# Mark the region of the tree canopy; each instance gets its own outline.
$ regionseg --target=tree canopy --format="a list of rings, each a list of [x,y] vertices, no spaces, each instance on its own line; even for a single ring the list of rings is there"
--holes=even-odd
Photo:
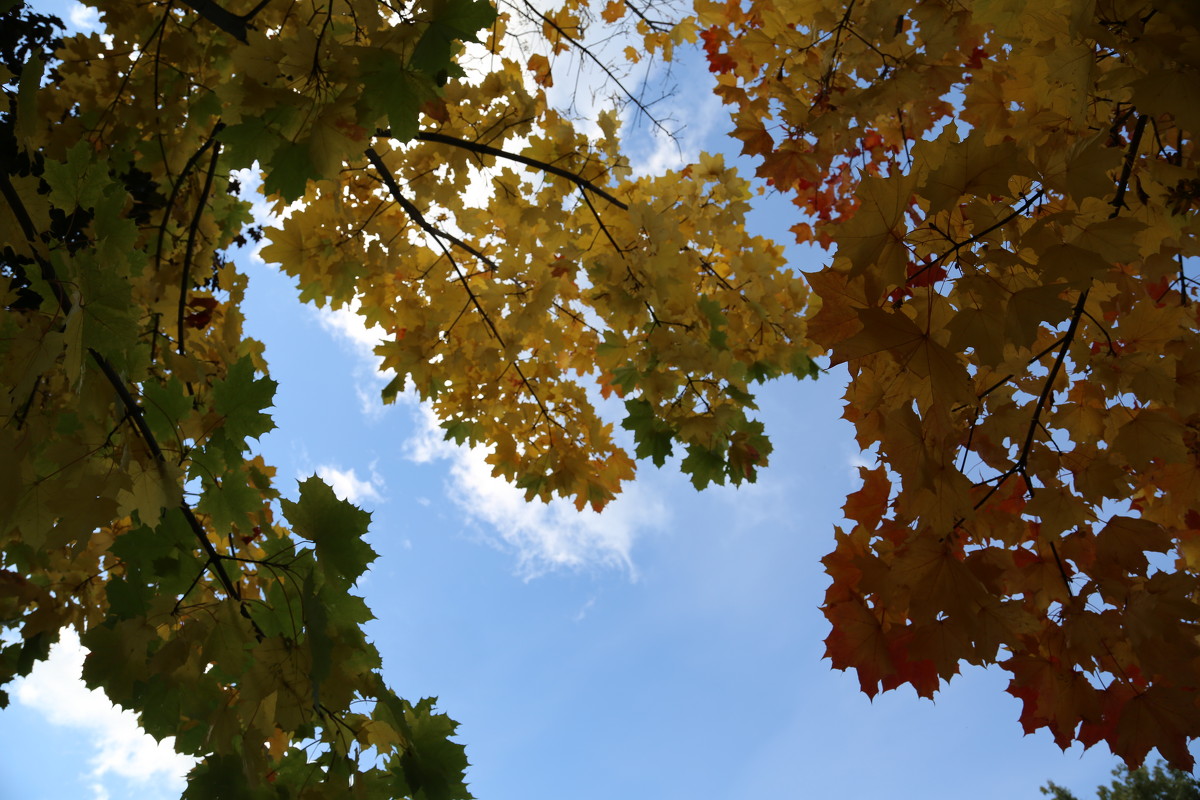
[[[1108,787],[1102,785],[1097,788],[1097,800],[1197,800],[1200,796],[1200,782],[1187,772],[1170,768],[1164,769],[1161,763],[1149,768],[1145,766],[1132,770],[1127,767],[1119,767],[1113,770],[1114,779]],[[1040,789],[1042,793],[1056,800],[1078,800],[1069,790],[1050,782]]]
[[[242,335],[245,281],[230,248],[265,238],[264,256],[296,279],[303,300],[355,311],[388,334],[377,353],[396,376],[384,398],[411,388],[434,408],[450,440],[489,446],[492,469],[539,501],[558,495],[602,509],[645,458],[661,466],[672,454],[697,486],[753,480],[772,448],[754,413],[754,385],[784,375],[813,378],[825,364],[849,368],[845,415],[872,456],[827,560],[828,657],[872,694],[907,683],[928,697],[965,662],[1007,668],[1026,732],[1047,727],[1060,745],[1104,743],[1134,766],[1156,747],[1174,766],[1191,766],[1188,742],[1200,735],[1197,570],[1200,549],[1200,346],[1194,264],[1199,184],[1194,137],[1200,125],[1200,8],[1186,0],[821,0],[708,2],[666,19],[631,0],[541,8],[527,2],[318,0],[97,2],[105,33],[60,37],[48,19],[9,2],[0,38],[0,195],[0,375],[0,471],[0,624],[16,634],[0,653],[0,684],[29,670],[68,625],[89,649],[84,678],[199,761],[187,797],[465,797],[465,754],[431,700],[404,701],[382,681],[379,655],[360,629],[371,613],[352,588],[376,555],[362,539],[370,518],[315,478],[283,487],[252,445],[270,427],[273,390],[260,344]],[[622,151],[616,111],[577,121],[546,99],[556,71],[574,55],[615,80],[621,66],[597,57],[588,38],[615,29],[632,41],[625,62],[671,58],[676,47],[701,46],[740,143],[766,183],[796,203],[795,239],[827,248],[826,267],[802,276],[745,223],[753,186],[713,154],[665,174],[635,175]],[[257,165],[280,222],[263,232],[233,171]],[[606,419],[598,400],[621,398],[624,419]],[[632,453],[621,447],[615,424],[631,432]]]

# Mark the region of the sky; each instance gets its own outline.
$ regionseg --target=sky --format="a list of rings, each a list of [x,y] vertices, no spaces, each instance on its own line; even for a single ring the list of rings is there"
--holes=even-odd
[[[292,281],[252,256],[239,260],[251,281],[245,305],[247,334],[263,341],[277,390],[274,431],[261,438],[259,451],[279,469],[278,488],[294,498],[297,481],[315,473],[373,515],[368,540],[380,556],[359,586],[377,618],[367,630],[383,654],[387,681],[409,700],[436,695],[467,746],[470,790],[481,800],[740,800],[816,796],[999,800],[1041,797],[1037,788],[1052,780],[1086,798],[1117,763],[1104,749],[1060,751],[1046,732],[1022,735],[1019,701],[1005,693],[1006,672],[969,667],[930,702],[906,687],[867,700],[853,675],[832,670],[822,651],[829,628],[819,610],[827,583],[821,565],[863,459],[840,412],[845,372],[834,370],[817,381],[769,383],[758,395],[761,417],[776,446],[769,465],[755,485],[696,492],[671,461],[662,470],[643,463],[638,479],[604,514],[579,513],[567,504],[526,504],[516,490],[489,477],[480,453],[443,443],[428,411],[410,399],[382,407],[369,334],[348,316],[301,305]],[[135,721],[78,680],[83,654],[76,639],[64,637],[47,662],[10,688],[14,701],[0,713],[0,800],[155,800],[178,797],[190,762],[138,732]],[[690,124],[680,137],[686,159],[699,149],[726,149],[720,106],[691,93],[674,107]],[[757,232],[784,240],[794,219],[783,201],[766,196],[752,222]],[[632,131],[632,151],[642,167],[670,165],[679,152],[641,129]],[[91,23],[67,2],[38,2],[82,28]],[[794,268],[818,267],[812,253],[793,252]]]

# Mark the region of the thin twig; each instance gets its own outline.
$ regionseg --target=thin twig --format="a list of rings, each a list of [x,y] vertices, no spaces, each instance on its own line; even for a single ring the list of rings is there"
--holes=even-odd
[[[215,142],[209,168],[195,210],[189,231],[180,283],[177,319],[177,350],[180,355],[185,354],[185,315],[190,284],[190,271],[196,236],[208,199],[221,150],[220,142]]]

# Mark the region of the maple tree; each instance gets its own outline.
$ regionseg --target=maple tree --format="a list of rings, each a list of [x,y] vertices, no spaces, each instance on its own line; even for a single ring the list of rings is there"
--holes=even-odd
[[[1105,743],[1134,767],[1155,747],[1176,767],[1191,768],[1188,742],[1200,735],[1197,546],[1200,524],[1200,429],[1196,279],[1197,133],[1200,129],[1200,5],[1172,0],[979,0],[967,3],[800,0],[791,4],[701,2],[697,4],[708,59],[746,152],[759,158],[759,174],[793,199],[803,219],[793,229],[798,239],[830,246],[833,262],[806,277],[820,303],[807,335],[850,371],[845,417],[855,425],[859,444],[878,458],[844,508],[854,527],[836,534],[836,548],[824,561],[832,580],[823,610],[833,627],[826,649],[835,667],[855,670],[866,694],[907,683],[928,697],[965,662],[1008,669],[1026,733],[1046,727],[1059,745]]]
[[[879,462],[848,501],[828,567],[828,655],[870,694],[907,683],[928,697],[965,662],[1009,669],[1026,731],[1047,727],[1060,745],[1104,742],[1134,765],[1155,747],[1176,766],[1191,765],[1187,742],[1199,735],[1196,571],[1200,539],[1198,315],[1187,259],[1195,255],[1200,10],[1184,0],[826,0],[695,2],[695,14],[659,22],[634,2],[533,4],[435,0],[400,7],[364,1],[117,3],[97,2],[105,35],[56,37],[47,20],[15,6],[6,12],[0,77],[9,103],[0,123],[4,399],[0,403],[0,604],[20,639],[2,650],[0,682],[27,672],[68,624],[90,650],[84,677],[199,761],[188,796],[465,796],[464,757],[450,720],[389,690],[361,626],[371,614],[350,589],[375,555],[361,539],[369,519],[314,477],[290,500],[250,442],[270,429],[271,383],[260,345],[242,336],[239,302],[247,282],[229,256],[231,246],[265,236],[264,257],[295,277],[305,301],[354,310],[388,334],[378,353],[397,376],[385,398],[413,386],[456,442],[489,445],[493,470],[539,500],[559,495],[601,508],[634,473],[636,457],[662,464],[674,453],[696,485],[753,480],[771,446],[753,412],[753,385],[781,375],[812,376],[819,351],[850,370],[846,415]],[[563,53],[590,55],[584,31],[608,25],[636,38],[631,62],[699,42],[757,175],[797,204],[796,239],[830,248],[831,264],[803,277],[786,267],[781,247],[746,231],[752,187],[715,155],[662,175],[635,175],[622,154],[614,111],[582,127],[546,100]],[[231,171],[258,163],[281,221],[261,232]],[[596,398],[620,397],[634,453],[622,449]],[[507,28],[534,31],[543,49],[522,54]]]
[[[620,153],[615,112],[600,116],[598,136],[587,137],[545,100],[551,78],[547,56],[514,59],[504,15],[482,0],[431,0],[401,7],[372,0],[235,3],[187,2],[94,3],[103,32],[58,37],[51,20],[8,2],[1,27],[5,108],[0,123],[1,293],[0,619],[10,635],[0,653],[0,684],[29,671],[68,625],[88,650],[83,679],[138,715],[145,730],[197,758],[185,797],[466,797],[464,750],[431,699],[408,702],[383,683],[379,653],[362,632],[372,614],[352,589],[375,555],[363,538],[369,518],[314,476],[296,488],[280,486],[252,442],[270,429],[273,389],[260,344],[243,336],[240,304],[246,284],[230,248],[263,238],[236,170],[261,166],[262,190],[281,216],[261,254],[297,278],[301,297],[321,305],[351,306],[390,334],[379,354],[399,376],[387,396],[410,384],[444,419],[448,437],[492,445],[495,470],[538,498],[562,493],[600,508],[635,467],[595,408],[602,397],[623,395],[638,454],[662,462],[678,442],[699,482],[752,479],[770,447],[748,412],[750,384],[784,372],[813,373],[802,334],[805,288],[782,270],[782,249],[744,230],[750,190],[718,157],[667,175],[635,177]],[[531,5],[518,21],[541,27],[550,55],[571,41],[574,11],[535,12]],[[686,34],[655,24],[653,33],[665,48]],[[470,77],[471,57],[493,66]]]

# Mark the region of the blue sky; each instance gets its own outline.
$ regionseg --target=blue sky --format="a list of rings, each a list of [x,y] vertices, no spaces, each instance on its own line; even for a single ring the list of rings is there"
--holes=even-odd
[[[279,468],[279,488],[294,496],[296,479],[317,473],[374,514],[370,538],[380,557],[360,587],[378,618],[369,629],[384,656],[386,678],[407,698],[437,695],[469,748],[471,790],[481,800],[684,800],[735,800],[807,796],[1011,799],[1040,797],[1038,787],[1051,780],[1087,797],[1116,763],[1105,750],[1060,752],[1047,733],[1022,736],[1019,701],[1005,694],[1006,672],[970,668],[929,703],[906,688],[867,700],[853,676],[833,671],[821,655],[828,626],[819,611],[827,581],[820,566],[860,460],[850,426],[840,420],[844,373],[833,372],[817,382],[776,382],[760,392],[761,415],[777,446],[769,467],[754,486],[696,493],[670,462],[662,471],[648,464],[627,494],[599,517],[562,506],[527,505],[510,489],[483,474],[481,455],[442,443],[425,410],[411,401],[381,407],[368,335],[348,318],[300,305],[290,281],[250,256],[240,261],[251,278],[246,310],[248,334],[264,341],[273,377],[280,383],[274,416],[278,429],[261,439],[261,453]],[[186,762],[139,737],[133,722],[77,683],[79,647],[67,644],[14,690],[14,702],[0,714],[0,799],[44,800],[178,797]],[[692,115],[683,150],[724,149],[720,106],[691,96],[675,107]],[[766,198],[753,223],[761,232],[784,239],[793,220],[785,204]],[[674,152],[635,132],[632,151],[644,163],[673,159]],[[814,269],[813,257],[795,252],[796,267]]]

